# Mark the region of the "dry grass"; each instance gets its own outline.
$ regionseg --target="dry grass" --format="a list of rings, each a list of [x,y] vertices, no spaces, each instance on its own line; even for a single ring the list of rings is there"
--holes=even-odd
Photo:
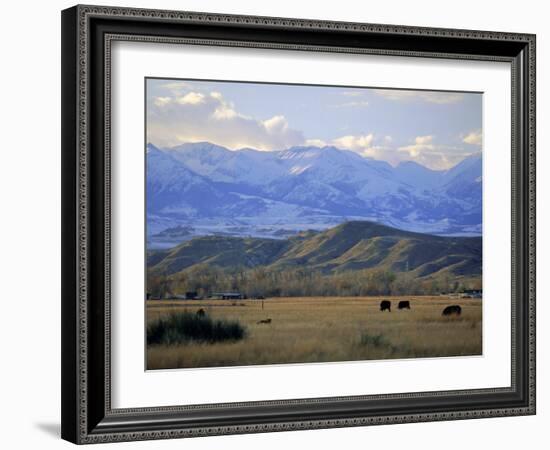
[[[191,301],[147,301],[147,321],[151,323],[171,313],[186,310],[192,312],[202,308],[214,319],[237,320],[247,328],[247,337],[241,341],[229,343],[188,343],[176,345],[150,345],[147,350],[147,365],[148,369],[209,367],[293,363],[452,356],[467,355],[480,355],[482,351],[482,302],[478,299],[451,299],[443,297],[410,297],[403,297],[411,302],[411,310],[397,310],[398,297],[324,297],[274,298],[265,300],[262,311],[262,300],[240,300],[236,302],[215,300]],[[441,317],[444,307],[452,304],[461,304],[463,314],[459,317]],[[381,299],[392,300],[392,313],[378,311]],[[271,318],[271,324],[258,324],[259,320]]]

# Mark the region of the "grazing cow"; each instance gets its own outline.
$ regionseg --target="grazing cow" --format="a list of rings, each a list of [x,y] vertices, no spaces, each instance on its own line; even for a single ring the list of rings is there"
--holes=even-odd
[[[452,306],[448,306],[443,310],[442,314],[443,316],[447,316],[451,315],[456,314],[457,316],[461,314],[461,307],[458,305],[450,305]]]
[[[205,317],[206,315],[206,314],[205,310],[201,308],[202,309],[200,309],[196,312],[196,316],[199,317]]]
[[[399,310],[404,309],[411,309],[410,306],[410,301],[408,301],[402,300],[404,301],[399,301],[398,306],[398,308]]]
[[[388,310],[390,313],[391,311],[391,302],[387,300],[382,300],[380,304],[380,311],[383,311]]]
[[[257,322],[257,324],[270,324],[272,320],[270,319],[272,318],[266,318],[268,319],[264,319]]]

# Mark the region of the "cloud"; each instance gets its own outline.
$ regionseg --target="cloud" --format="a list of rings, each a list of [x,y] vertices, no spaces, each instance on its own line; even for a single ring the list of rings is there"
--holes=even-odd
[[[360,108],[369,106],[369,102],[365,98],[365,91],[359,90],[353,90],[349,91],[343,91],[338,94],[342,96],[348,101],[341,103],[330,105],[330,107],[335,108]]]
[[[183,105],[187,104],[194,105],[200,104],[204,102],[205,100],[205,95],[201,93],[195,92],[190,92],[180,97],[177,97],[176,100],[179,103]]]
[[[417,136],[411,140],[411,145],[397,146],[393,144],[394,138],[388,135],[378,137],[373,133],[359,135],[347,135],[328,141],[317,139],[308,139],[305,144],[321,147],[330,145],[338,148],[352,151],[362,156],[388,162],[395,166],[402,162],[413,161],[435,170],[445,170],[452,167],[467,157],[478,152],[468,151],[461,147],[437,143],[434,135]]]
[[[304,143],[309,146],[323,147],[328,146],[333,146],[340,149],[352,151],[362,156],[383,160],[388,160],[388,151],[391,148],[387,146],[392,140],[391,136],[385,136],[381,139],[384,145],[374,145],[375,141],[377,140],[374,133],[363,135],[347,135],[327,141],[320,139],[309,139]]]
[[[465,143],[472,145],[481,146],[482,144],[482,134],[481,130],[477,130],[469,133],[463,137],[462,141]]]
[[[158,87],[169,90],[173,92],[181,92],[182,90],[189,89],[191,88],[191,84],[187,83],[187,82],[175,80],[176,81],[171,81],[159,84]]]
[[[434,136],[419,136],[414,139],[414,144],[398,147],[396,150],[404,156],[401,160],[411,160],[434,170],[445,170],[455,165],[467,157],[475,153],[459,147],[441,144],[435,142]]]
[[[288,129],[288,123],[285,117],[281,115],[278,115],[273,117],[262,122],[264,126],[268,131],[269,133],[286,132]]]
[[[398,150],[401,152],[406,153],[412,158],[418,158],[422,154],[427,154],[436,151],[437,147],[433,143],[432,145],[433,136],[420,136],[415,138],[415,143],[411,145],[399,147]]]
[[[404,161],[414,161],[433,169],[448,169],[466,157],[479,152],[482,141],[482,130],[475,130],[460,136],[455,146],[439,142],[436,135],[421,135],[404,142],[399,135],[377,135],[373,132],[352,134],[342,128],[330,137],[322,139],[314,135],[306,140],[302,132],[293,128],[285,115],[278,113],[266,118],[252,117],[242,113],[235,104],[226,98],[215,84],[192,85],[182,82],[173,82],[160,85],[149,93],[147,113],[147,132],[149,141],[160,147],[170,147],[187,142],[209,141],[233,150],[248,147],[266,151],[280,150],[299,145],[305,145],[321,147],[332,146],[396,165]],[[440,104],[458,101],[462,94],[440,92],[384,90],[375,92],[393,101],[420,101]],[[365,93],[361,91],[351,90],[340,93],[341,104],[337,107],[360,107],[368,105]]]
[[[358,136],[351,135],[343,136],[332,141],[332,145],[333,145],[339,148],[346,149],[361,153],[372,145],[374,138],[374,134],[371,133],[367,135],[356,135]]]
[[[427,145],[432,143],[434,136],[432,135],[428,135],[426,136],[419,136],[415,138],[415,144],[418,145]]]
[[[308,146],[323,147],[329,145],[326,141],[319,139],[307,139],[305,143]]]
[[[294,145],[302,145],[305,141],[302,133],[290,127],[284,115],[276,115],[265,120],[259,120],[240,113],[231,102],[227,101],[219,91],[189,91],[181,90],[181,85],[177,84],[168,88],[170,95],[152,97],[148,106],[147,127],[148,141],[162,147],[169,147],[188,142],[208,141],[232,149],[250,147],[260,150],[275,150],[287,148]]]
[[[341,93],[343,96],[350,97],[361,97],[364,95],[364,91],[355,90],[353,91],[344,91]]]
[[[369,102],[365,100],[363,101],[352,101],[339,104],[331,105],[331,107],[336,108],[345,108],[350,107],[354,108],[359,107],[367,107],[369,104]]]
[[[171,101],[171,97],[164,97],[158,96],[160,97],[155,97],[153,101],[156,106],[161,107],[167,104]]]
[[[329,141],[325,141],[317,139],[309,139],[305,144],[312,145],[321,147],[330,145],[338,148],[355,152],[361,156],[386,161],[392,164],[396,165],[403,159],[403,155],[399,153],[396,149],[389,146],[393,140],[391,136],[385,136],[378,138],[373,133],[358,135],[346,135]]]
[[[411,90],[380,89],[374,89],[373,91],[378,95],[393,101],[412,102],[417,101],[436,104],[451,104],[460,102],[465,98],[464,94],[456,92],[427,91]]]

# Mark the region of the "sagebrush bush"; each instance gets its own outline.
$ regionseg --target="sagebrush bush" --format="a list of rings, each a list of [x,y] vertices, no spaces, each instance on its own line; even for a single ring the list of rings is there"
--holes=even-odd
[[[208,315],[204,316],[200,316],[187,312],[173,313],[166,317],[162,317],[148,326],[147,333],[147,342],[149,345],[154,344],[161,344],[170,345],[184,343],[190,341],[212,343],[226,341],[235,341],[243,339],[246,335],[246,328],[237,321],[219,320],[213,320]]]
[[[366,345],[374,347],[381,347],[387,345],[388,343],[384,336],[380,334],[377,334],[371,335],[365,332],[364,331],[361,335],[360,342],[361,345]]]

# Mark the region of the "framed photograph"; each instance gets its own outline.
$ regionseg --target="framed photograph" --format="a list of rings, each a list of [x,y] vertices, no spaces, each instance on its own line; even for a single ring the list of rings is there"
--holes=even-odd
[[[76,444],[535,414],[535,35],[91,6],[76,6],[62,12],[62,227],[62,437]]]

